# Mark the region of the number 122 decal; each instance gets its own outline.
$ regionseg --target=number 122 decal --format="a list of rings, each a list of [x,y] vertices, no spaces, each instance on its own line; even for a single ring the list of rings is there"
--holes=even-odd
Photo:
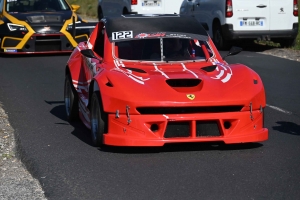
[[[112,32],[112,40],[118,40],[130,38],[133,38],[133,31],[120,31],[118,32]]]

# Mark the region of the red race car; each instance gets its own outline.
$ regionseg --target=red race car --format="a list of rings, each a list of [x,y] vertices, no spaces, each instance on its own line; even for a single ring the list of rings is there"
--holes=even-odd
[[[194,18],[176,15],[129,15],[117,17],[104,18],[98,23],[87,42],[81,42],[71,55],[66,67],[65,74],[64,97],[67,115],[69,122],[79,117],[91,131],[91,135],[95,146],[107,145],[122,146],[162,146],[167,143],[198,142],[212,142],[237,143],[258,142],[268,140],[268,129],[264,128],[264,109],[266,105],[265,90],[261,79],[258,74],[248,67],[241,64],[228,64],[221,56],[205,30]],[[234,46],[226,56],[238,54],[242,50]]]

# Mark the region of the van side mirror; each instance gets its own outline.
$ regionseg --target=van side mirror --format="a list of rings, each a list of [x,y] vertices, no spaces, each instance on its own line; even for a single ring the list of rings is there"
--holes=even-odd
[[[226,57],[230,56],[235,55],[241,52],[243,49],[239,47],[234,46],[232,47],[231,48],[226,56],[223,57],[223,61]]]

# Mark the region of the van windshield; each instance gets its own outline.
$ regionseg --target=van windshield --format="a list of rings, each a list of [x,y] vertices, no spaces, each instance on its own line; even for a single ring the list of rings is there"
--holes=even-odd
[[[207,59],[213,55],[212,51],[206,41],[201,41],[192,39],[172,38],[158,38],[154,39],[150,39],[130,40],[115,42],[116,51],[115,52],[115,56],[121,59],[129,60],[148,61],[173,61],[196,60],[200,60]]]

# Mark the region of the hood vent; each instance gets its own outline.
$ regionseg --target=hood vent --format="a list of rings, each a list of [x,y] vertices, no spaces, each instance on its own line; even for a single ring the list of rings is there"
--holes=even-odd
[[[217,65],[211,65],[213,66],[209,66],[201,68],[203,70],[207,72],[212,72],[216,69]]]
[[[166,80],[166,82],[169,86],[174,87],[193,87],[198,86],[201,82],[201,80],[199,79],[170,79]]]
[[[57,15],[58,16],[54,15],[38,15],[34,16],[28,16],[27,19],[28,19],[30,23],[38,23],[53,22],[61,22],[61,16]]]
[[[124,68],[135,72],[142,73],[147,73],[147,72],[141,69],[137,68],[134,68],[126,67]]]

